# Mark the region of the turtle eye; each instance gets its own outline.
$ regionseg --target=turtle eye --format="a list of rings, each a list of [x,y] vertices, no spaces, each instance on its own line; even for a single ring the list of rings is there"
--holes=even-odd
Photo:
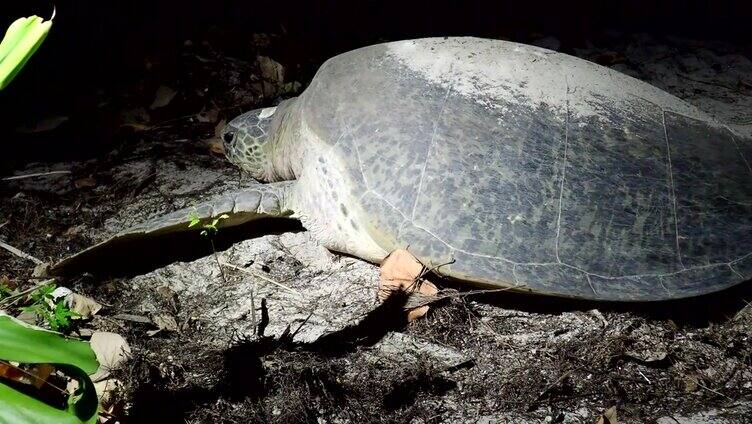
[[[223,139],[225,143],[230,143],[233,141],[235,133],[233,132],[227,132],[223,135]]]

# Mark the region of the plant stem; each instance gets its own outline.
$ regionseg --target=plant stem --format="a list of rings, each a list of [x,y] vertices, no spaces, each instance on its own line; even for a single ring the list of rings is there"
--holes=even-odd
[[[251,281],[251,311],[252,323],[253,333],[255,337],[257,334],[257,322],[256,318],[255,295],[255,282],[252,278]]]
[[[212,238],[210,238],[210,241],[214,257],[219,269],[221,277],[225,285],[227,285],[227,281],[216,250],[214,242]]]

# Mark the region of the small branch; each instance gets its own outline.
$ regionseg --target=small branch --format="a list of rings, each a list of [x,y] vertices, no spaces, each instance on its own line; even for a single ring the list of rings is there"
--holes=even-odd
[[[427,295],[417,292],[411,293],[407,303],[404,308],[407,309],[413,309],[431,304],[443,299],[450,298],[461,298],[473,295],[502,292],[518,289],[527,286],[524,284],[520,284],[518,285],[496,289],[485,289],[471,290],[463,292],[440,293],[437,295]]]
[[[701,79],[694,78],[686,74],[680,73],[678,74],[680,77],[690,81],[696,82],[702,84],[719,87],[741,94],[746,95],[743,91],[737,88],[713,81]],[[747,84],[740,80],[739,82],[745,85]]]
[[[3,181],[9,181],[18,180],[37,177],[54,175],[71,174],[71,171],[65,170],[60,170],[56,171],[52,171],[40,173],[36,173],[6,177],[2,178]]]
[[[229,263],[225,261],[221,261],[220,264],[236,270],[256,277],[262,280],[275,285],[291,293],[297,295],[301,294],[299,292],[272,279],[248,269]]]
[[[698,381],[697,384],[702,388],[711,392],[715,394],[723,397],[733,402],[736,400],[716,390],[711,388],[704,385]]]
[[[213,255],[218,266],[223,283],[226,285],[228,284],[223,270],[215,247],[214,240],[210,238],[211,248],[212,246]]]
[[[52,283],[56,280],[53,279],[49,279],[21,292],[11,295],[5,298],[0,301],[0,308],[4,308],[13,306],[18,300],[42,287]]]
[[[43,264],[44,262],[4,242],[0,241],[0,247],[21,258],[26,259],[35,263],[39,265]]]
[[[64,395],[68,393],[66,390],[59,387],[49,381],[50,380],[40,378],[39,376],[31,372],[27,371],[20,367],[16,366],[9,362],[4,360],[0,360],[0,364],[2,364],[15,370],[23,374],[31,379],[41,383],[49,386]]]
[[[562,374],[559,378],[545,388],[538,396],[532,404],[532,405],[536,405],[543,399],[545,395],[549,393],[552,389],[565,380],[575,369],[570,369]]]
[[[294,332],[293,331],[289,338],[291,342],[294,338],[303,327],[309,320],[312,316],[315,313],[312,310],[306,318]]]
[[[251,304],[251,313],[253,333],[254,335],[258,335],[259,330],[257,325],[255,300],[256,282],[251,280],[251,294],[250,298]]]

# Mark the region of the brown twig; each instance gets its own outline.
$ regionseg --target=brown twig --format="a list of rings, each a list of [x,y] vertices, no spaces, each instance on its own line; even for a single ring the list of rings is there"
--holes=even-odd
[[[516,289],[526,287],[525,283],[518,285],[496,289],[484,289],[472,290],[464,292],[440,293],[434,296],[421,294],[422,293],[412,293],[408,302],[405,306],[405,309],[412,309],[427,305],[448,298],[460,298],[473,295],[481,294],[502,292]]]
[[[559,384],[575,370],[571,369],[562,374],[559,378],[545,388],[538,396],[532,404],[535,405],[550,391]]]
[[[741,90],[737,88],[713,81],[704,80],[691,77],[686,74],[678,73],[680,77],[690,81],[696,82],[702,84],[713,86],[720,87],[725,89],[731,91],[741,94],[747,94]]]
[[[8,362],[0,359],[0,363],[16,370],[30,378],[48,385],[54,389],[65,395],[69,393],[65,390],[51,383],[47,380],[43,379],[38,376]]]
[[[699,382],[699,379],[697,382],[698,386],[715,394],[723,397],[731,401],[735,401],[734,399],[714,389],[708,387]]]
[[[211,247],[213,252],[213,255],[218,266],[223,283],[226,285],[228,284],[217,252],[215,247],[214,240],[210,238]]]
[[[0,240],[0,247],[15,255],[19,257],[33,262],[39,265],[43,264],[44,262],[35,257],[24,252]]]
[[[300,293],[291,288],[280,283],[268,277],[262,275],[253,271],[224,261],[220,261],[220,264],[236,270],[256,277],[262,280],[275,285],[291,293],[296,295],[300,295]]]
[[[2,178],[3,181],[9,181],[18,180],[37,177],[55,175],[67,174],[71,174],[71,171],[67,170],[57,170],[59,171],[54,171],[38,173],[27,174],[23,175],[11,176]]]
[[[39,284],[33,287],[18,293],[5,298],[0,303],[0,308],[3,308],[13,306],[18,300],[31,293],[32,293],[42,287],[54,282],[55,280],[51,279],[42,282]]]

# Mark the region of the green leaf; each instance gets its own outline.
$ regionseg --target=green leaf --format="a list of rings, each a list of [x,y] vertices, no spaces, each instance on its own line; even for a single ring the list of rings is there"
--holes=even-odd
[[[93,374],[97,369],[99,365],[92,350],[86,342],[67,338],[57,333],[30,326],[7,315],[0,315],[0,359],[25,363],[37,363],[64,364],[79,368],[88,374]]]
[[[51,298],[53,293],[55,289],[55,283],[46,284],[33,291],[30,295],[31,299],[32,299],[33,303],[37,303],[44,302],[47,298]]]
[[[25,394],[19,392],[0,382],[0,402],[3,406],[0,410],[0,422],[7,423],[44,423],[79,424],[83,422],[90,423],[96,422],[96,413],[93,420],[84,421],[66,411],[51,407],[43,402]]]
[[[67,329],[71,323],[70,318],[80,316],[75,312],[70,310],[64,300],[59,300],[55,305],[51,313],[46,316],[48,322],[52,330],[59,331]]]
[[[0,282],[0,299],[1,299],[8,296],[12,293],[12,291],[9,287],[4,284]]]
[[[189,213],[188,217],[190,221],[188,227],[190,228],[195,226],[199,224],[200,222],[200,218],[196,209],[194,209]]]
[[[46,37],[52,25],[52,20],[46,21],[37,16],[33,16],[25,18],[20,18],[11,24],[6,33],[0,45],[0,89],[5,88],[16,76],[39,47]]]
[[[25,394],[20,393],[0,382],[0,422],[79,423],[95,423],[97,419],[98,402],[96,392],[92,383],[88,376],[96,371],[99,365],[88,343],[67,338],[57,333],[30,326],[6,315],[0,315],[0,359],[28,364],[43,363],[51,364],[79,382],[79,389],[69,400],[68,407],[64,410],[55,408]]]

